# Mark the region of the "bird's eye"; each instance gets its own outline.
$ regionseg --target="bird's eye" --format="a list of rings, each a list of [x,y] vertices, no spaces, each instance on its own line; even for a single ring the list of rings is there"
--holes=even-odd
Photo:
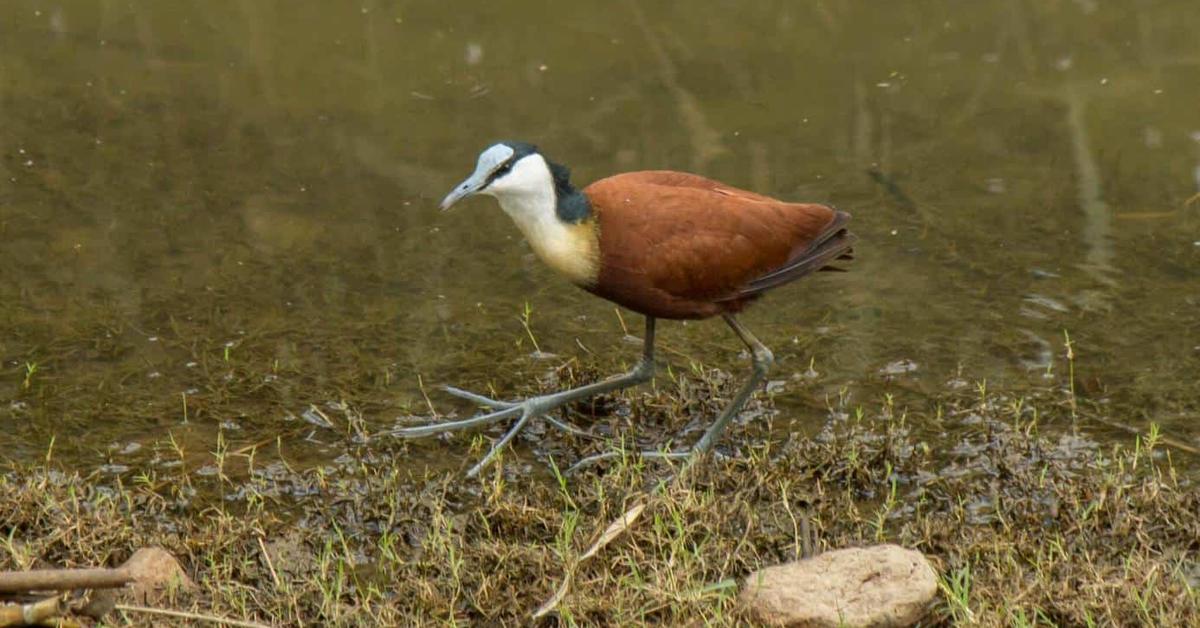
[[[508,161],[503,164],[499,167],[493,172],[493,177],[497,177],[502,176],[506,174],[511,170],[512,166],[512,162]]]

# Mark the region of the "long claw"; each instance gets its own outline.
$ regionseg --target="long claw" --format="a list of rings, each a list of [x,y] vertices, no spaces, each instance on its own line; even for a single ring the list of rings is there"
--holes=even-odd
[[[449,394],[476,403],[480,405],[497,409],[508,409],[521,405],[518,403],[497,400],[462,389],[452,386],[443,386],[443,390]]]
[[[557,420],[548,414],[541,417],[546,421],[555,427],[563,431],[576,436],[592,439],[599,439],[600,437],[588,432],[575,427],[567,423]]]
[[[393,435],[403,438],[419,438],[445,432],[466,429],[499,421],[521,412],[521,408],[515,406],[480,415],[463,420],[405,428],[398,428],[393,431]]]
[[[528,412],[524,412],[521,417],[503,437],[495,443],[485,456],[466,473],[467,477],[475,477],[515,436],[535,414]]]

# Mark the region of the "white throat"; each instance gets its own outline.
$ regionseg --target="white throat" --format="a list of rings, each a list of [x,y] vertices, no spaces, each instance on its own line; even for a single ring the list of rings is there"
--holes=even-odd
[[[594,232],[589,225],[564,223],[557,215],[553,176],[542,155],[534,154],[519,161],[508,174],[494,182],[484,193],[496,197],[502,208],[514,221],[538,256],[549,266],[568,277],[574,284],[589,285],[595,282],[598,263],[598,248]]]

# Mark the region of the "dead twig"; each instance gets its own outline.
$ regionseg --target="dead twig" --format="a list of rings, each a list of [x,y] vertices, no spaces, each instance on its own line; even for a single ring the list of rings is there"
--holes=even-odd
[[[602,549],[628,529],[637,519],[646,506],[646,502],[639,502],[611,523],[589,549],[569,566],[566,574],[553,596],[541,605],[532,615],[533,619],[541,618],[555,609],[568,592],[575,573],[583,562],[593,557]]]
[[[1106,426],[1120,430],[1135,436],[1145,437],[1145,431],[1112,419],[1100,416],[1090,416],[1088,419]],[[1158,436],[1160,442],[1170,447],[1195,455],[1200,456],[1200,449],[1177,439],[1167,436]]]
[[[86,589],[118,588],[134,581],[134,577],[122,569],[94,568],[96,569],[50,569],[0,572],[0,592],[11,593],[34,591]]]
[[[245,628],[272,628],[266,624],[197,613],[131,605],[117,604],[114,608],[119,611],[157,615],[208,622],[228,626],[235,626]]]
[[[0,606],[0,627],[38,624],[50,619],[59,617],[66,612],[67,606],[62,596],[54,596],[30,603],[18,605],[6,605]]]

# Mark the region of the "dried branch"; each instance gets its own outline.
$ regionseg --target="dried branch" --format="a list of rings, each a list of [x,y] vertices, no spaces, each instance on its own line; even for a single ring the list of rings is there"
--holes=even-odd
[[[122,569],[99,569],[52,569],[0,572],[0,592],[11,593],[33,591],[118,588],[134,581],[134,577]]]
[[[18,605],[0,605],[0,627],[38,624],[50,619],[59,617],[68,610],[65,602],[61,596],[54,596],[30,603]]]

